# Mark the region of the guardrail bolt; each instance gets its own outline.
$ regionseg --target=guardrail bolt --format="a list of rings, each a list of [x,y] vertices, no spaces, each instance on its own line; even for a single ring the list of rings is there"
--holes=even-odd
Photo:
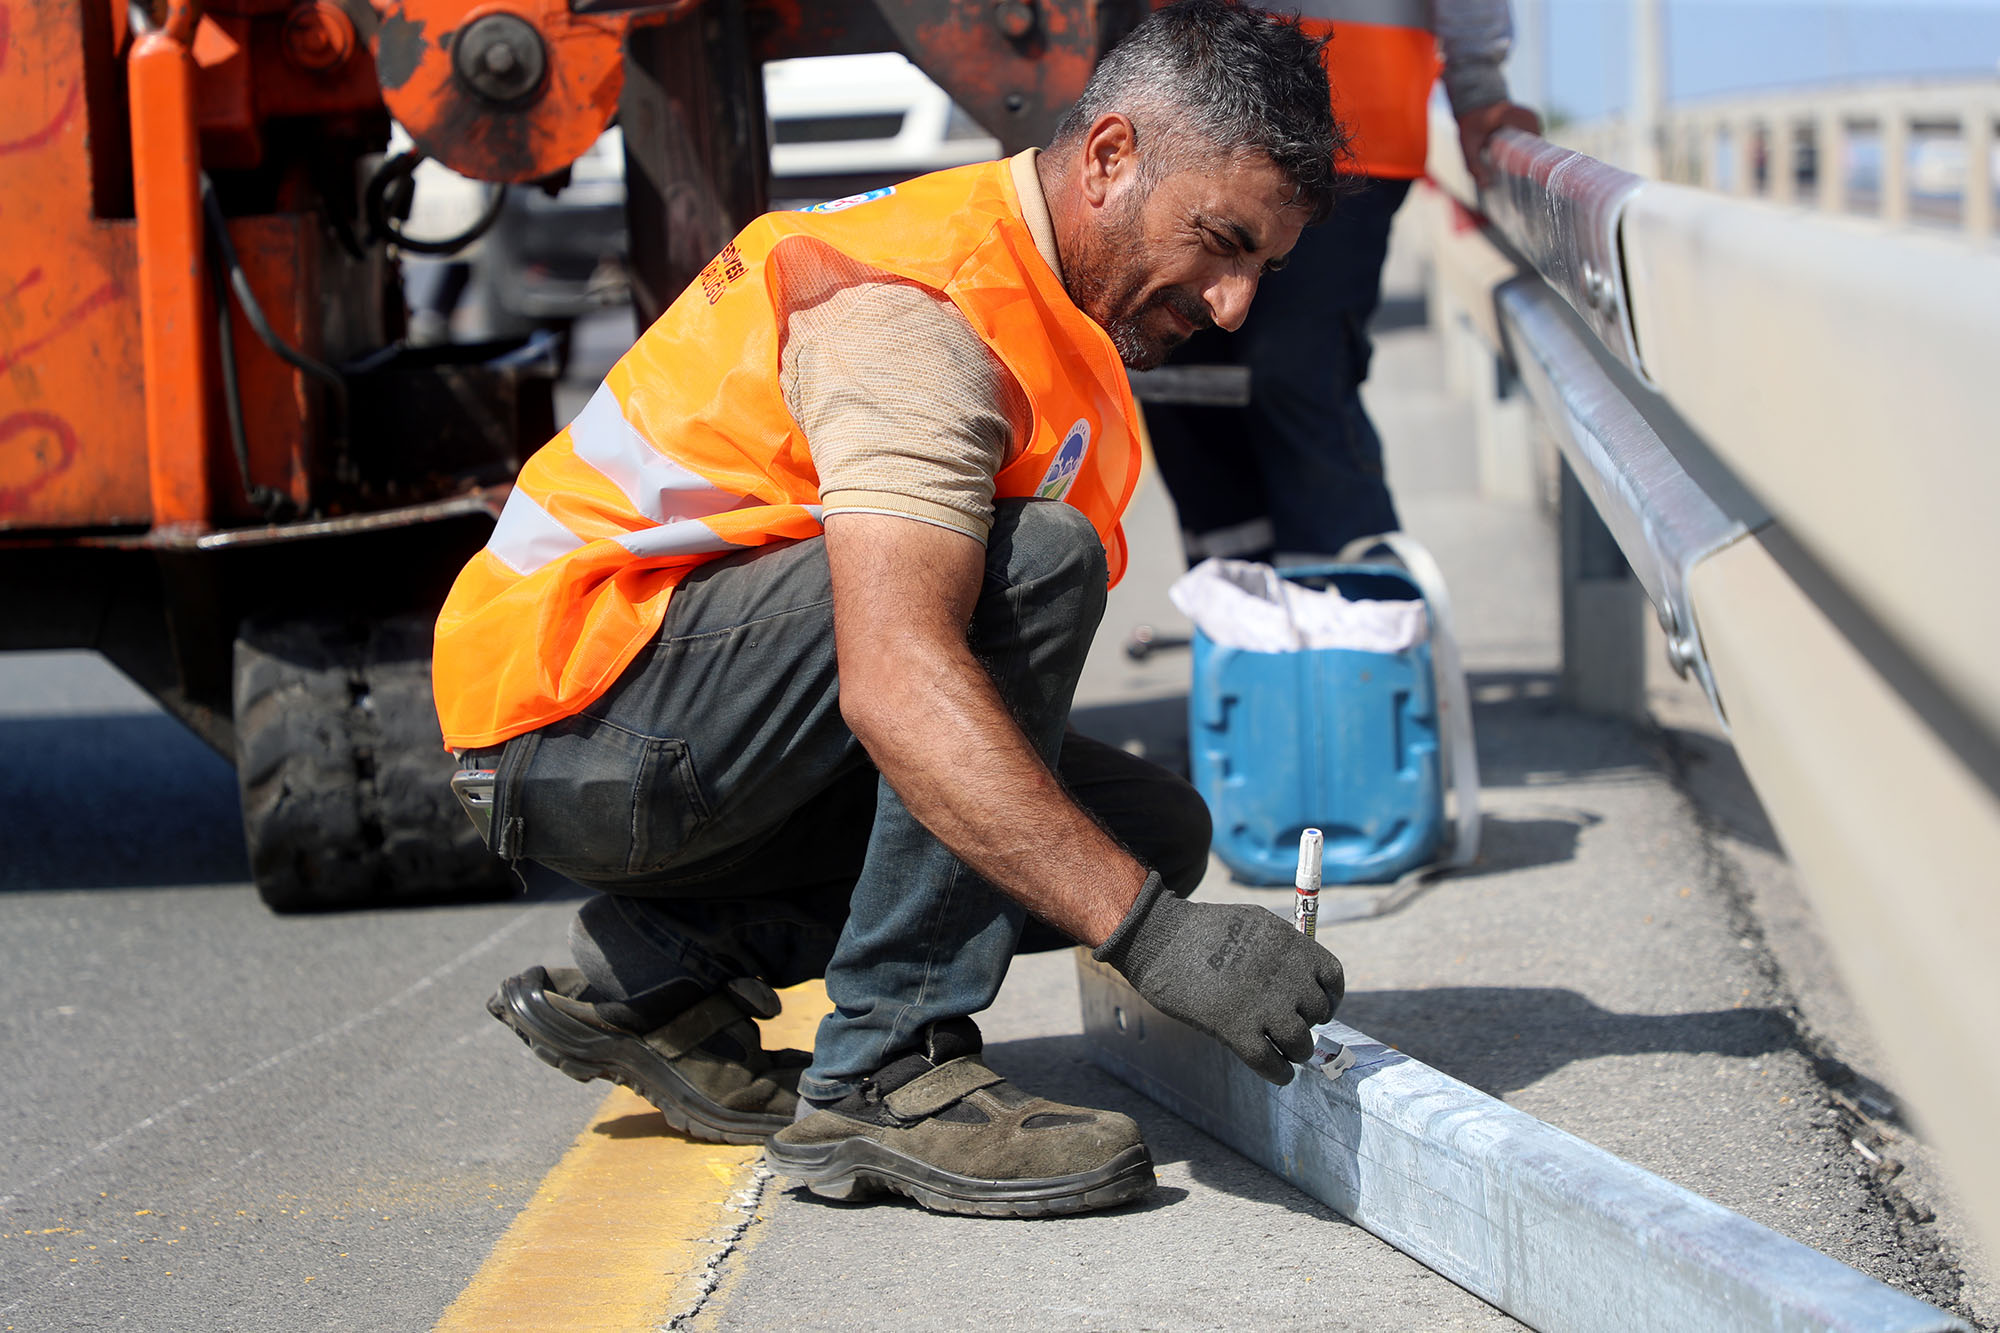
[[[1666,647],[1669,661],[1678,676],[1686,678],[1698,663],[1698,648],[1692,638],[1686,635],[1674,635],[1668,639]]]
[[[1609,312],[1615,308],[1615,297],[1613,284],[1609,273],[1597,266],[1594,262],[1586,260],[1582,268],[1583,293],[1586,304],[1592,309]]]

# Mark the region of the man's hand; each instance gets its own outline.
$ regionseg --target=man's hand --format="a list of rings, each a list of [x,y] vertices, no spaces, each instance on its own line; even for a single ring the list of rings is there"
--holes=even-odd
[[[1252,905],[1185,902],[1166,891],[1156,873],[1149,877],[1122,924],[1092,956],[1117,968],[1143,997],[1164,1013],[1206,1031],[1225,1043],[1259,1075],[1278,1086],[1291,1082],[1296,1065],[1310,1057],[1315,1042],[1310,1028],[1329,1019],[1344,993],[1344,972],[1338,958],[1267,910]]]
[[[1509,101],[1501,101],[1458,116],[1459,137],[1466,166],[1478,184],[1483,187],[1491,183],[1489,169],[1483,160],[1483,152],[1494,133],[1503,128],[1512,128],[1539,135],[1542,128],[1539,116],[1531,109]]]

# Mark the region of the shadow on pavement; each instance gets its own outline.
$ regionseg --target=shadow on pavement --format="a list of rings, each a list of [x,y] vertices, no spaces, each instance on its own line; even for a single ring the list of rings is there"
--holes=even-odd
[[[1677,762],[1679,778],[1704,815],[1724,834],[1778,856],[1785,853],[1734,747],[1721,735],[1668,727],[1661,732],[1664,743]]]
[[[1659,1053],[1697,1053],[1746,1058],[1798,1048],[1798,1032],[1788,1016],[1769,1008],[1755,1008],[1659,1015],[1608,1012],[1575,991],[1560,988],[1446,987],[1350,993],[1340,1009],[1341,1020],[1496,1098],[1526,1087],[1568,1064],[1602,1057]],[[1330,1210],[1091,1065],[1084,1037],[1074,1034],[995,1043],[988,1052],[992,1066],[1031,1090],[1057,1101],[1123,1112],[1139,1120],[1158,1165],[1187,1161],[1195,1180],[1207,1188],[1282,1205],[1299,1215],[1345,1223]]]
[[[1549,818],[1526,818],[1488,814],[1482,815],[1478,858],[1472,865],[1453,873],[1452,878],[1471,878],[1545,866],[1573,860],[1582,831],[1603,822],[1599,814],[1578,810],[1553,813]]]
[[[172,718],[160,713],[115,713],[0,720],[0,892],[64,889],[156,887],[245,883],[249,877],[233,769]]]
[[[1351,992],[1339,1009],[1341,1020],[1468,1084],[1497,1097],[1519,1090],[1574,1062],[1604,1057],[1668,1052],[1712,1054],[1742,1058],[1794,1049],[1800,1038],[1792,1020],[1776,1009],[1752,1008],[1660,1015],[1608,1012],[1574,990],[1545,987],[1440,987],[1430,989]]]
[[[1490,672],[1468,676],[1482,784],[1490,788],[1528,787],[1576,781],[1631,782],[1658,780],[1666,766],[1656,744],[1648,744],[1653,734],[1627,720],[1589,716],[1572,710],[1560,699],[1558,676],[1545,672]]]
[[[799,1203],[839,1210],[876,1208],[898,1206],[914,1209],[922,1208],[915,1201],[899,1195],[887,1193],[875,1194],[849,1201],[828,1199],[814,1194],[803,1184],[793,1185],[781,1174],[774,1178],[777,1186]],[[1190,1191],[1181,1187],[1159,1185],[1141,1198],[1125,1205],[1086,1215],[1114,1217],[1142,1215],[1175,1205],[1189,1197]],[[1063,1214],[1040,1220],[1052,1223],[1063,1221]],[[968,1221],[983,1220],[968,1217]]]

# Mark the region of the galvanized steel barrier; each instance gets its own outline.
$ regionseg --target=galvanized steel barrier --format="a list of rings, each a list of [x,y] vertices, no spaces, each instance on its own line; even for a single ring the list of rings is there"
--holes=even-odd
[[[1085,1031],[1095,1060],[1113,1074],[1435,1271],[1532,1327],[1552,1333],[1684,1333],[1945,1333],[1967,1327],[1949,1315],[1459,1082],[1336,1021],[1319,1030],[1354,1053],[1354,1066],[1335,1078],[1307,1067],[1284,1089],[1265,1083],[1222,1045],[1154,1011],[1117,973],[1077,952]]]

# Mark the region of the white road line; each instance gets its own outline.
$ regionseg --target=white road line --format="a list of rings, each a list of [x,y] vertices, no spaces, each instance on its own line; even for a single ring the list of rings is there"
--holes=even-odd
[[[478,942],[374,1007],[266,1058],[226,1078],[207,1085],[163,1109],[149,1115],[6,1195],[0,1195],[0,1208],[7,1207],[93,1159],[102,1156],[203,1101],[226,1092],[370,1024],[433,987],[437,981],[481,955],[487,953],[534,918],[534,912],[525,911]]]

